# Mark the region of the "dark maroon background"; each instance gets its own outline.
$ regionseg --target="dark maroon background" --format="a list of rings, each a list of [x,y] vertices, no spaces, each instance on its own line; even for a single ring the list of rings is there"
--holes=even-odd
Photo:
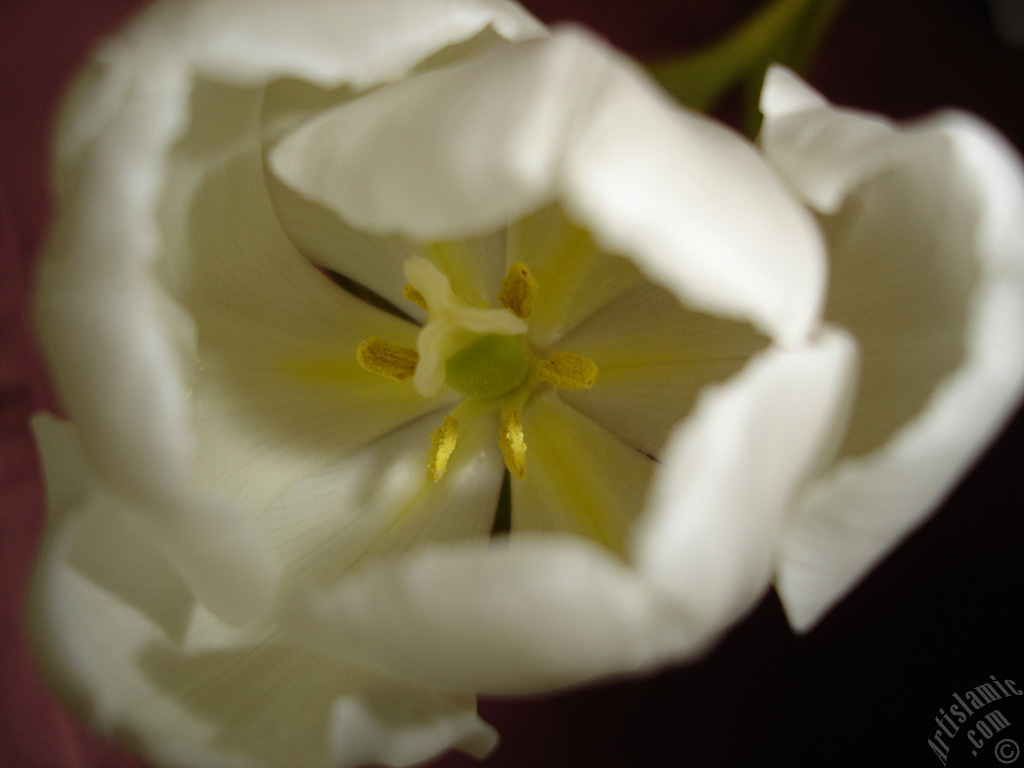
[[[882,566],[808,638],[793,638],[772,595],[705,660],[643,680],[601,685],[546,698],[482,701],[481,712],[502,734],[502,744],[487,763],[493,768],[624,768],[628,766],[833,766],[940,765],[925,743],[935,730],[934,717],[954,694],[984,682],[990,674],[1024,683],[1020,624],[1024,495],[1020,481],[1024,420],[1020,416],[936,517]],[[42,524],[41,490],[36,457],[24,423],[28,414],[50,401],[25,320],[27,288],[49,205],[45,168],[49,130],[60,89],[96,40],[141,5],[137,0],[0,0],[0,487],[0,768],[127,768],[138,763],[69,719],[34,675],[19,619],[26,575]],[[951,104],[978,112],[1024,147],[1024,52],[1005,47],[994,34],[984,2],[965,0],[850,0],[825,43],[810,80],[836,101],[903,117]],[[712,38],[759,4],[751,0],[652,0],[636,3],[571,0],[531,0],[525,4],[546,21],[573,19],[591,26],[639,57],[667,54]],[[1003,733],[1024,744],[1023,707],[1004,709],[1013,725]],[[467,768],[475,762],[459,754],[438,761],[446,768]],[[970,765],[994,764],[984,752]]]

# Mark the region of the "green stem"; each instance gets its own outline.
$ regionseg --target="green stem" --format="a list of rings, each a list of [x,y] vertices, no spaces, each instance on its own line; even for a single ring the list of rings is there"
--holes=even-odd
[[[648,64],[648,68],[653,77],[681,102],[691,108],[707,112],[736,87],[742,88],[746,101],[745,126],[753,135],[760,119],[757,109],[757,95],[766,70],[772,62],[783,64],[800,73],[805,72],[817,47],[844,0],[772,0],[721,40],[696,51]]]

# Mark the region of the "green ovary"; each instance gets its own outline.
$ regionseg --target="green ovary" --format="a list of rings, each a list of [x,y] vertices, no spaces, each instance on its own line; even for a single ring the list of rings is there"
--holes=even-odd
[[[530,371],[531,356],[524,337],[520,335],[515,336],[494,334],[480,337],[447,360],[444,383],[466,396],[478,399],[493,399],[509,394],[524,383]]]

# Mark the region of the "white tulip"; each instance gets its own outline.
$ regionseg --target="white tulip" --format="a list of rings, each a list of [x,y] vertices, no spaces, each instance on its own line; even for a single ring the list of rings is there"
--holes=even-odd
[[[452,746],[483,756],[497,737],[475,714],[475,694],[541,691],[603,676],[648,670],[701,651],[749,609],[770,585],[778,527],[803,483],[828,460],[851,393],[855,352],[847,333],[819,325],[827,271],[818,225],[747,142],[721,126],[671,105],[633,64],[576,28],[549,32],[515,6],[494,0],[169,0],[156,4],[100,50],[70,95],[55,146],[60,207],[40,273],[36,319],[69,422],[38,418],[51,517],[33,591],[33,624],[39,657],[57,689],[99,728],[122,736],[156,763],[178,766],[353,766],[372,761],[406,766]],[[492,535],[503,481],[509,483],[510,534]]]
[[[767,157],[817,213],[828,243],[831,276],[825,315],[828,322],[846,329],[858,342],[861,369],[849,421],[837,458],[802,494],[780,542],[775,583],[792,626],[800,631],[810,628],[904,537],[933,512],[1013,413],[1024,387],[1024,168],[1017,152],[990,127],[970,115],[950,111],[902,127],[875,116],[834,107],[785,69],[770,70],[761,98],[765,119],[760,142]]]

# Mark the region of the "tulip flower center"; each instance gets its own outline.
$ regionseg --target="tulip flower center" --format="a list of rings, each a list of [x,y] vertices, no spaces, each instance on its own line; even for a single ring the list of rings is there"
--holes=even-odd
[[[432,398],[446,386],[466,396],[466,400],[450,414],[433,434],[428,460],[427,475],[434,481],[441,480],[458,440],[458,418],[497,409],[502,417],[497,441],[511,475],[521,479],[526,471],[526,442],[520,415],[535,387],[547,384],[566,389],[588,389],[596,381],[597,367],[590,359],[562,351],[544,359],[535,353],[525,337],[538,286],[525,264],[516,263],[508,270],[498,297],[502,308],[473,305],[455,293],[448,277],[430,260],[418,255],[405,262],[406,285],[402,296],[429,312],[429,320],[420,332],[416,349],[404,348],[373,336],[360,344],[355,355],[363,369],[401,381],[409,379],[421,395]]]

